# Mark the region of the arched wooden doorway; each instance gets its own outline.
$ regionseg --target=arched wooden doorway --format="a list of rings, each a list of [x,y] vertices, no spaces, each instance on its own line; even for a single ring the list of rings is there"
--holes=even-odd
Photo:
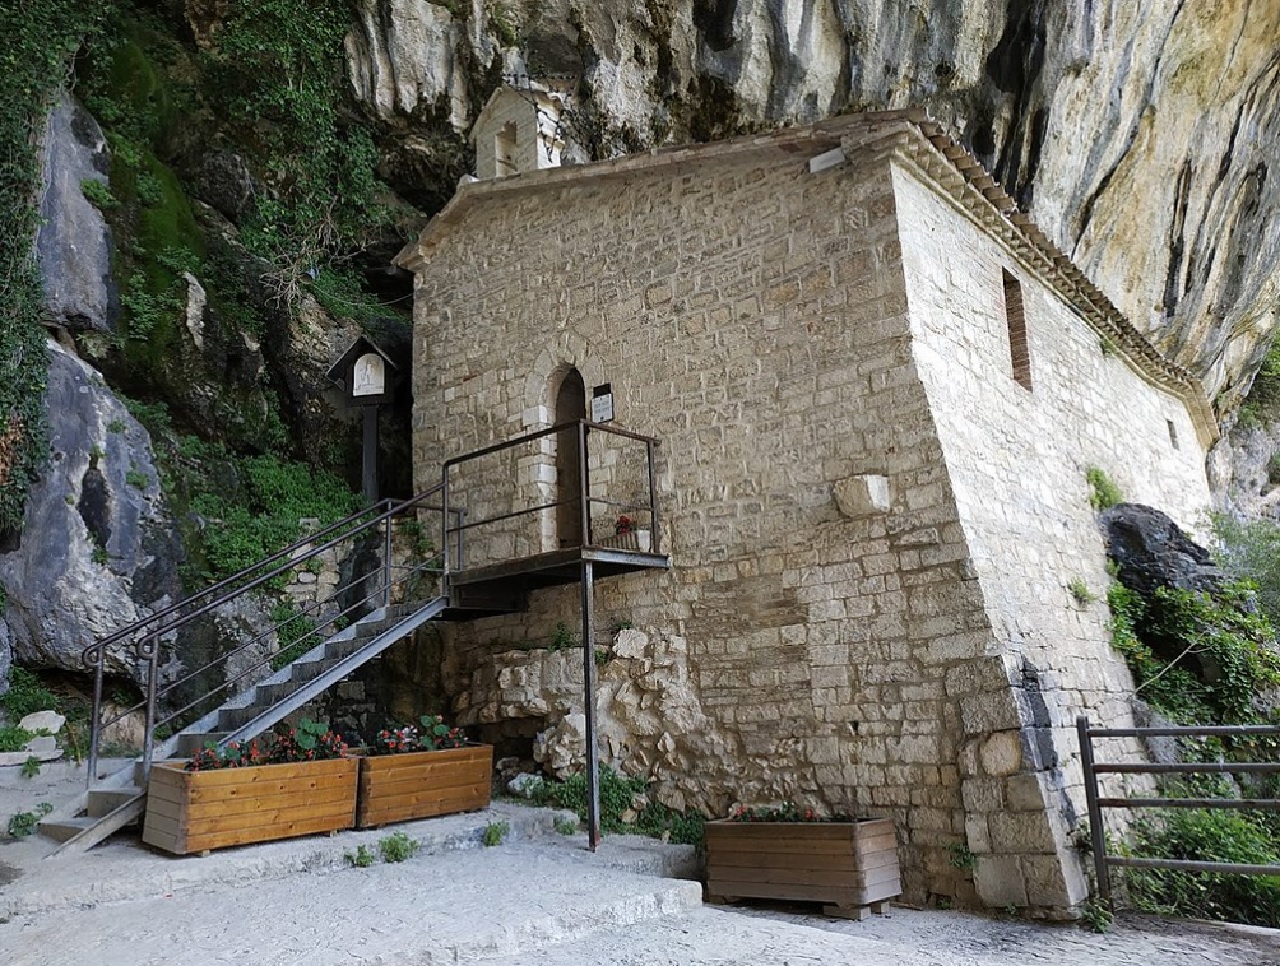
[[[576,425],[557,434],[555,465],[556,469],[556,530],[559,547],[575,547],[583,544],[582,503],[579,457],[579,433]],[[556,394],[554,414],[554,424],[586,419],[586,397],[584,380],[576,368],[572,368],[564,376]]]

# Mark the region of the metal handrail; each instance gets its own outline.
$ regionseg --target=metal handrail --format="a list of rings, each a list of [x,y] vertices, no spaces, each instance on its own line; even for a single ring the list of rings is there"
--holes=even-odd
[[[1122,867],[1253,875],[1280,875],[1280,865],[1259,865],[1180,859],[1113,856],[1108,854],[1101,812],[1105,808],[1171,808],[1280,810],[1280,799],[1115,798],[1099,796],[1097,775],[1104,773],[1153,774],[1186,773],[1280,773],[1280,762],[1189,762],[1167,763],[1135,762],[1096,762],[1092,742],[1098,738],[1186,737],[1280,735],[1280,726],[1250,725],[1226,726],[1177,726],[1109,729],[1092,727],[1088,716],[1077,716],[1077,728],[1090,830],[1091,847],[1099,896],[1109,908],[1113,904],[1108,867]]]
[[[158,721],[157,702],[162,696],[170,693],[180,684],[206,672],[260,640],[265,634],[219,657],[160,690],[158,677],[161,639],[348,540],[382,527],[384,532],[382,594],[386,605],[391,601],[391,519],[415,508],[440,511],[447,521],[450,510],[425,502],[441,490],[439,483],[400,503],[387,499],[345,517],[197,593],[109,635],[85,650],[85,659],[94,663],[95,680],[89,754],[88,780],[90,784],[97,778],[98,747],[104,728],[145,706],[146,716],[143,756],[144,771],[149,771]],[[141,633],[136,646],[137,657],[148,663],[145,701],[103,723],[101,714],[107,645]],[[226,688],[226,682],[186,707],[183,711]],[[232,683],[268,662],[269,658],[236,676]],[[461,520],[466,512],[456,508],[451,512]],[[304,614],[323,606],[318,602]],[[192,603],[204,601],[191,611]],[[300,616],[294,614],[280,625]],[[272,569],[273,563],[286,560]],[[372,594],[359,603],[367,603]],[[163,720],[173,720],[174,713]]]
[[[653,554],[660,553],[661,541],[655,474],[655,450],[660,444],[660,439],[606,424],[579,419],[566,421],[480,448],[444,461],[441,472],[441,501],[445,511],[441,521],[441,544],[448,549],[450,534],[456,534],[459,544],[459,567],[461,567],[461,532],[504,520],[527,516],[571,503],[581,503],[581,531],[584,546],[593,546],[590,508],[596,504],[649,512]],[[578,454],[579,498],[571,501],[555,500],[469,522],[450,528],[449,523],[449,473],[452,468],[477,459],[575,429],[578,434]],[[592,495],[587,442],[590,432],[599,432],[645,443],[649,500],[647,504],[612,501]],[[449,554],[445,552],[445,574],[452,572]]]

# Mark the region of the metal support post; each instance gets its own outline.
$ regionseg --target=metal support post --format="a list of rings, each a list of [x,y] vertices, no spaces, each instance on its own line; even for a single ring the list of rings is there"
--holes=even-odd
[[[594,567],[592,561],[584,561],[582,565],[581,590],[582,636],[584,667],[584,702],[586,733],[586,766],[589,846],[592,851],[596,850],[601,839],[600,824],[598,745],[596,729],[596,676],[594,646]]]
[[[158,687],[158,672],[160,653],[160,641],[158,637],[144,638],[142,645],[142,651],[149,659],[147,694],[147,705],[144,740],[143,759],[143,779],[144,785],[149,778],[154,750]]]
[[[590,514],[591,509],[587,443],[587,424],[585,420],[579,420],[577,427],[579,437],[578,441],[579,469],[579,488],[581,519],[581,543],[584,547],[593,545]]]
[[[650,509],[651,551],[655,553],[661,553],[661,542],[660,525],[656,492],[655,467],[655,442],[651,439],[646,441],[647,467]]]
[[[1077,724],[1082,768],[1095,870],[1097,896],[1112,909],[1112,899],[1107,864],[1105,833],[1101,809],[1098,801],[1097,778],[1088,716],[1077,717]]]
[[[378,418],[379,414],[377,406],[363,406],[362,485],[362,493],[369,504],[375,503],[379,500],[378,471]]]
[[[90,786],[97,778],[98,750],[101,728],[101,713],[103,694],[104,664],[104,645],[98,642],[95,649],[94,693],[90,741],[88,755],[88,767],[87,782]]]
[[[384,522],[383,547],[382,577],[383,583],[383,607],[389,610],[391,606],[392,586],[392,517],[387,515]]]

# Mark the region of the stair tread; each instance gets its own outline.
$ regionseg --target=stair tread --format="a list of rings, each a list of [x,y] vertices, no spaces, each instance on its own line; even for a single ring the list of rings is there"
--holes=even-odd
[[[50,821],[43,821],[39,824],[44,828],[71,828],[84,829],[89,827],[97,822],[97,818],[87,815],[82,815],[73,817]]]

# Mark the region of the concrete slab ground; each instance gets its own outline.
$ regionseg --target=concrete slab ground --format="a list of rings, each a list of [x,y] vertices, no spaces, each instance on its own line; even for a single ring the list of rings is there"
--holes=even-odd
[[[347,855],[363,845],[376,851],[378,840],[397,830],[419,842],[421,856],[480,849],[487,825],[504,821],[510,828],[509,841],[520,844],[552,839],[566,851],[586,851],[585,833],[566,837],[555,830],[556,820],[577,822],[573,813],[497,802],[491,809],[365,831],[345,831],[333,836],[314,836],[215,851],[207,857],[170,855],[143,845],[136,833],[123,833],[80,856],[45,858],[57,845],[38,836],[0,846],[0,918],[44,915],[61,910],[164,897],[191,890],[206,891],[295,875],[348,868]],[[610,836],[596,857],[599,866],[642,874],[697,878],[698,871],[693,847],[669,846],[629,836]]]

